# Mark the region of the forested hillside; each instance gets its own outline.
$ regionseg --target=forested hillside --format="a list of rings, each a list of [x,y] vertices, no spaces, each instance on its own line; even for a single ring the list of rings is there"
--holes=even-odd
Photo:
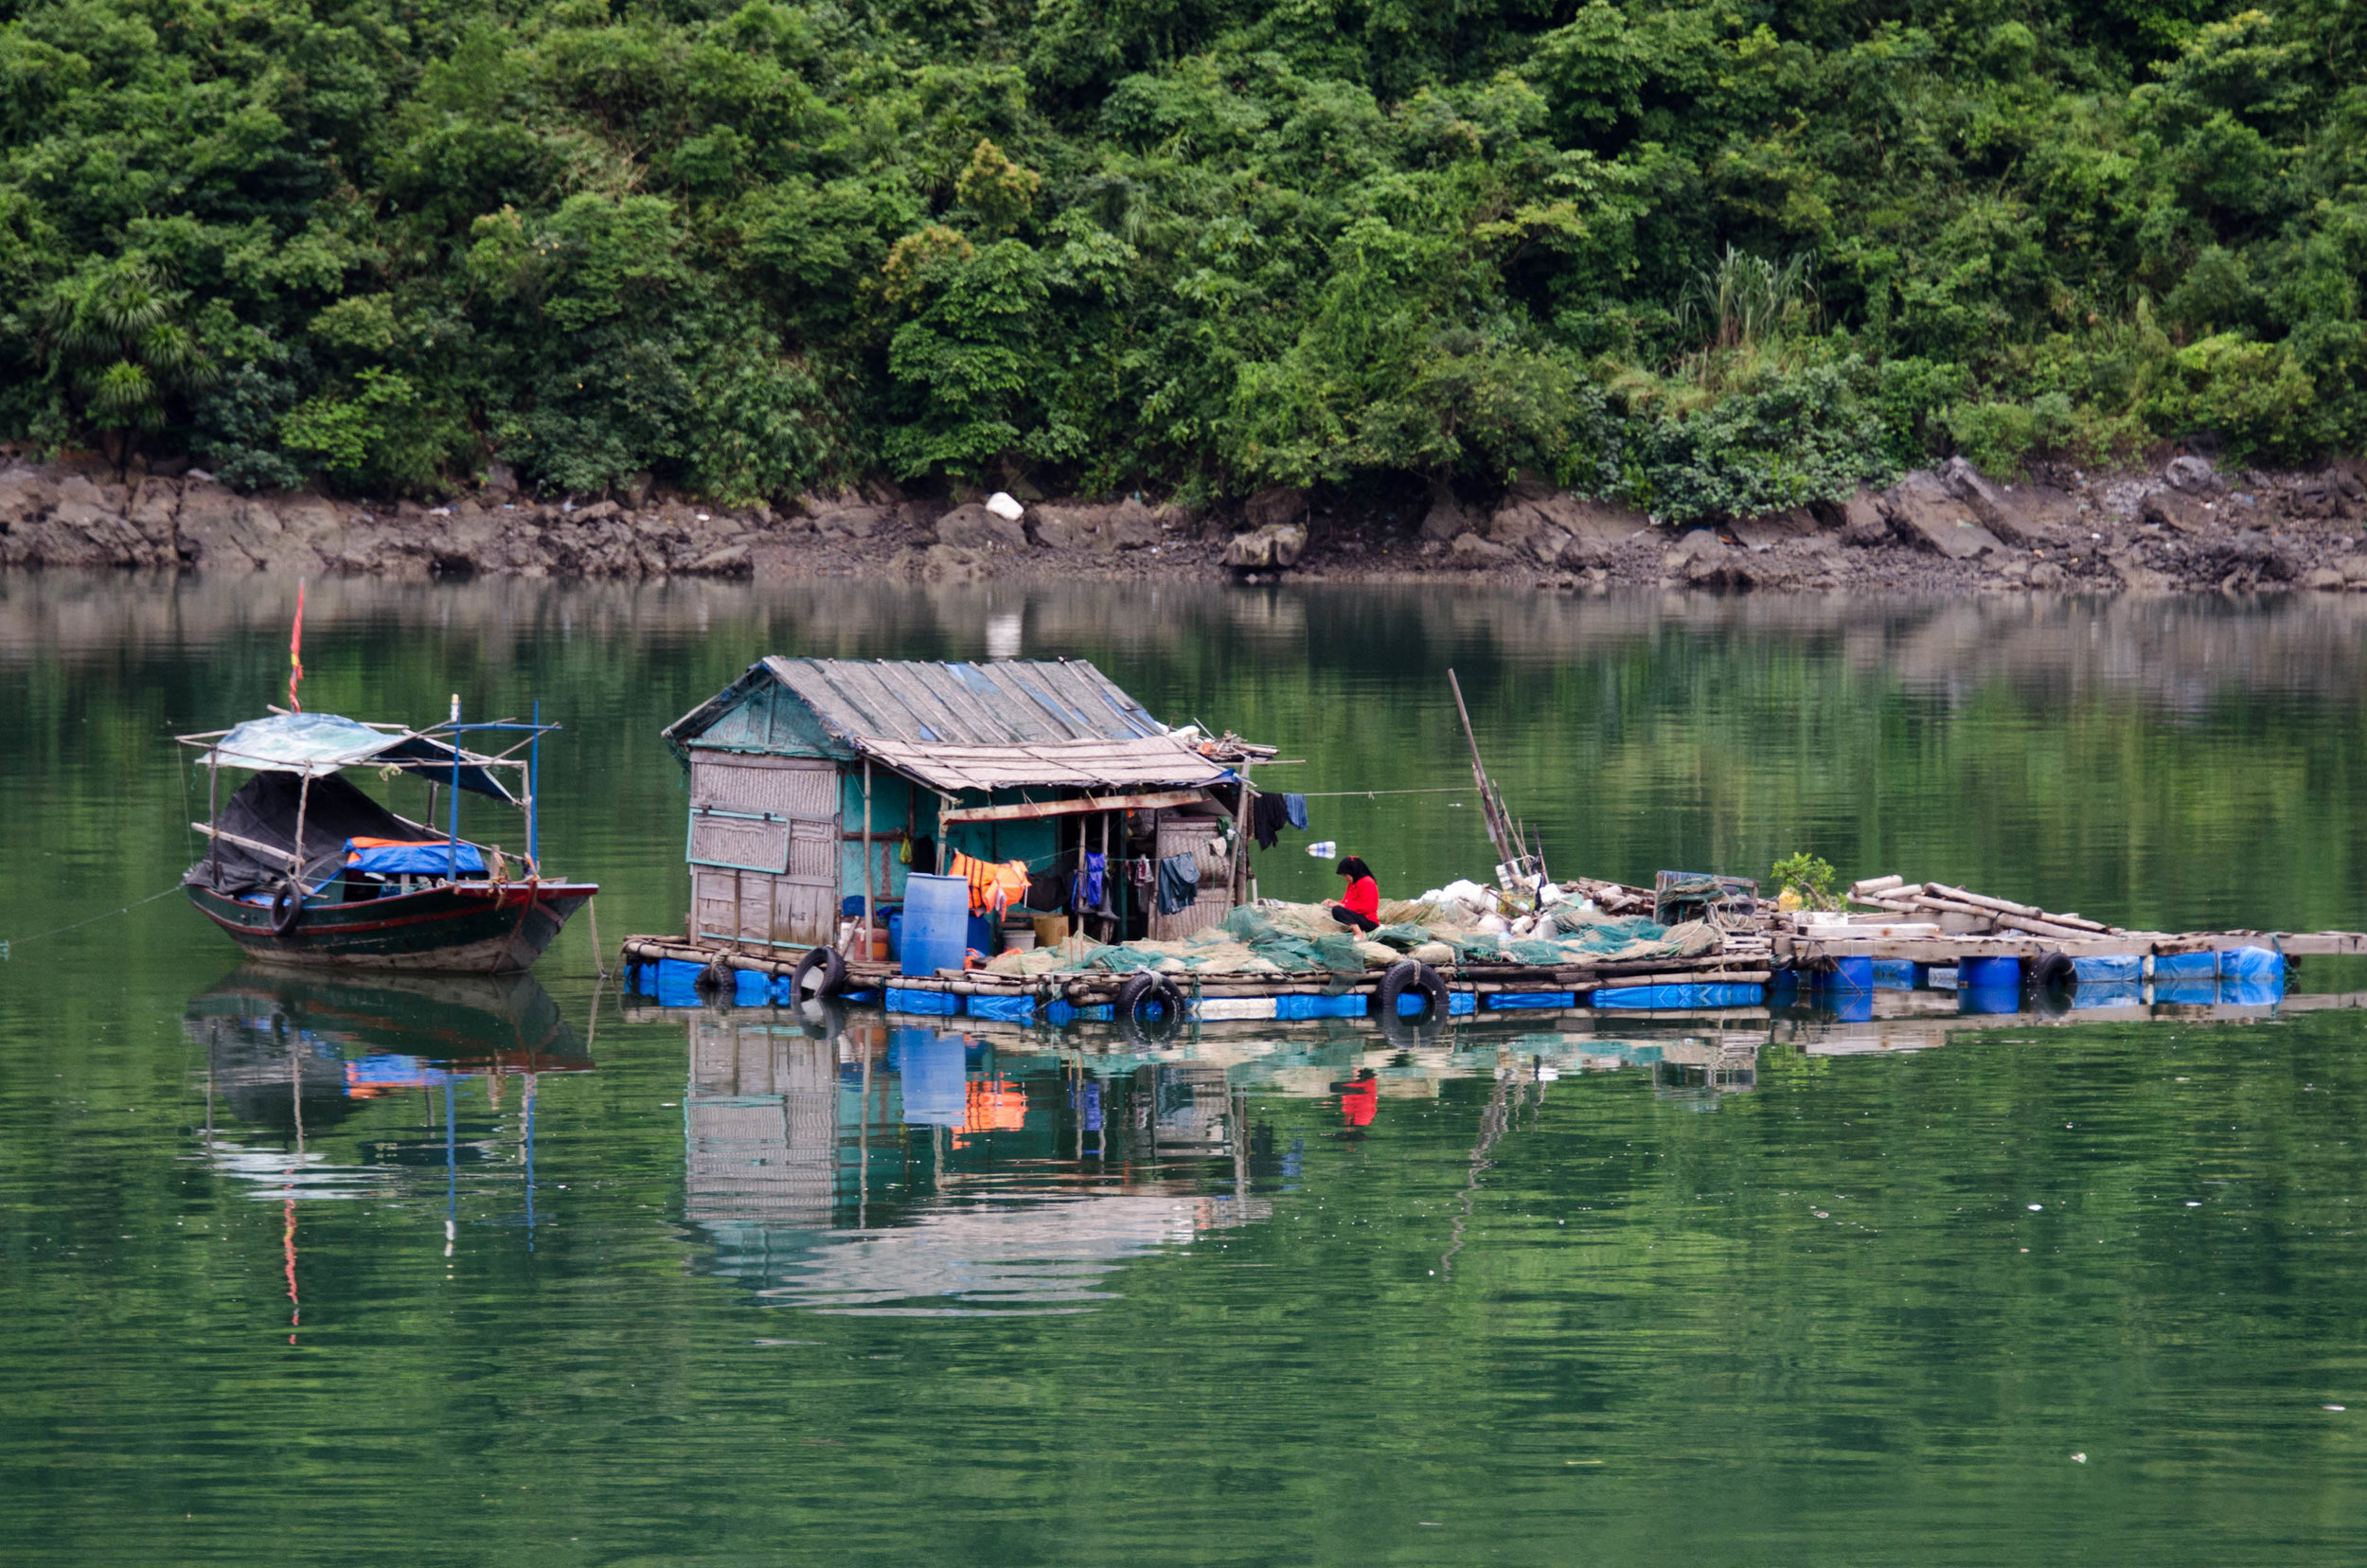
[[[1953,450],[1994,471],[2187,439],[2242,465],[2367,448],[2367,51],[2352,0],[2235,12],[2197,0],[1809,0],[1783,7],[1514,0],[558,0],[503,8],[464,0],[0,0],[0,433],[40,447],[188,454],[240,487],[437,493],[502,461],[541,490],[592,492],[639,472],[726,502],[879,474],[1105,493],[1147,485],[1199,495],[1388,474],[1484,483],[1522,471],[1682,517],[1790,505]]]

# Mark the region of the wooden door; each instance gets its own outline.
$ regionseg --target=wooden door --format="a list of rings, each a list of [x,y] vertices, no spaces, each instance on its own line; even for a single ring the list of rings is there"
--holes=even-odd
[[[1149,935],[1155,940],[1177,940],[1205,927],[1221,923],[1231,908],[1230,860],[1213,850],[1212,842],[1223,824],[1215,818],[1165,817],[1157,824],[1156,857],[1162,860],[1176,854],[1192,853],[1199,859],[1201,875],[1198,897],[1193,904],[1173,914],[1158,914],[1153,886]]]
[[[839,835],[838,766],[826,760],[765,757],[693,755],[688,857],[692,865],[699,934],[747,945],[805,946],[828,943],[834,937],[838,900],[835,851]]]

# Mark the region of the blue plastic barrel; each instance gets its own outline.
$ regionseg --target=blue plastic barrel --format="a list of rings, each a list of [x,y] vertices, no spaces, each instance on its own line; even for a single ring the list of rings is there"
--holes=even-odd
[[[963,878],[916,873],[908,878],[901,918],[896,934],[901,973],[908,976],[927,976],[941,969],[962,970],[970,933],[969,882]]]
[[[2257,947],[2246,947],[2222,951],[2219,954],[2219,974],[2222,979],[2234,978],[2252,979],[2283,976],[2285,965],[2282,954],[2274,950]]]
[[[1962,958],[1958,966],[1959,989],[1984,990],[2019,989],[2021,979],[2021,960],[2012,957]]]
[[[1816,986],[1820,991],[1870,992],[1874,988],[1874,960],[1870,957],[1844,957],[1835,960],[1833,970],[1817,971]]]

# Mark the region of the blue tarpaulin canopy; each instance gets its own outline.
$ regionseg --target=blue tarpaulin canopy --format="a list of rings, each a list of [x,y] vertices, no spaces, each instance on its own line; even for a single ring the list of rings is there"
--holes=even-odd
[[[455,846],[444,840],[398,843],[357,843],[349,838],[347,842],[346,869],[383,875],[445,875],[454,873],[481,874],[486,869],[484,858],[477,846],[464,841]]]
[[[216,740],[201,761],[209,766],[294,773],[318,778],[353,766],[391,767],[436,781],[454,781],[454,749],[450,743],[400,728],[379,728],[336,715],[314,713],[277,714],[241,722]],[[457,787],[511,804],[516,801],[488,769],[490,758],[464,750],[458,753]]]

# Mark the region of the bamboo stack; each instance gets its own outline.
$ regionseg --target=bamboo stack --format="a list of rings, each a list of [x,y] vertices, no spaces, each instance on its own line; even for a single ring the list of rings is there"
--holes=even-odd
[[[1860,881],[1850,887],[1849,901],[1902,915],[1962,915],[1985,920],[1994,929],[2060,939],[2076,939],[2130,935],[2121,929],[2073,914],[2059,914],[1938,882],[1907,883],[1896,875]]]

